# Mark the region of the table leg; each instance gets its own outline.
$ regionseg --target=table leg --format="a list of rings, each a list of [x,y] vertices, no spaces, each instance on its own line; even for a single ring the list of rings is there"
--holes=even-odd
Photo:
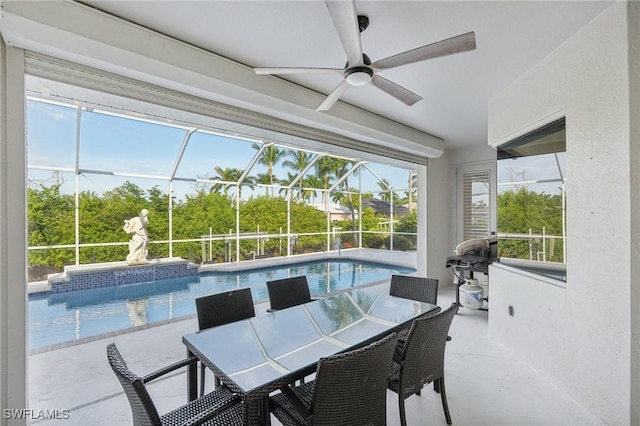
[[[197,388],[198,372],[198,363],[194,362],[187,366],[187,380],[188,402],[195,400],[197,397],[198,392]],[[187,358],[193,358],[194,356],[188,348],[187,351]]]

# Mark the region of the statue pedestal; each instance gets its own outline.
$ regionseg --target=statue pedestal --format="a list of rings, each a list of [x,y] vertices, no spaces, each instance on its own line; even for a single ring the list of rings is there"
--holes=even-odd
[[[129,264],[123,261],[119,262],[66,266],[63,273],[49,275],[46,288],[39,286],[35,292],[50,292],[55,293],[108,287],[126,284],[139,283],[165,279],[195,275],[199,273],[199,265],[191,263],[187,260],[180,258],[167,258],[163,259],[154,259],[143,263]]]

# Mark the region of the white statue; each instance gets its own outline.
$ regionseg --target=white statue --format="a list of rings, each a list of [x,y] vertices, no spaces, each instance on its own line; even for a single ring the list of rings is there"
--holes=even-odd
[[[136,264],[143,264],[148,262],[146,258],[148,253],[147,247],[148,239],[148,235],[146,227],[148,223],[148,209],[142,209],[138,217],[136,217],[124,221],[124,231],[133,235],[129,243],[129,253],[126,260],[129,265]]]

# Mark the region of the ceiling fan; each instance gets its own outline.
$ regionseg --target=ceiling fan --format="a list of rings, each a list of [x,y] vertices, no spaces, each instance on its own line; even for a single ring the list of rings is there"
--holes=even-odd
[[[362,49],[360,33],[368,27],[369,23],[368,17],[362,15],[358,16],[355,7],[355,1],[324,0],[328,9],[347,57],[347,65],[343,68],[306,68],[302,67],[254,68],[255,74],[274,74],[278,75],[293,74],[325,73],[342,75],[344,79],[327,97],[316,109],[316,111],[325,111],[330,109],[333,105],[346,91],[351,86],[360,86],[370,83],[409,106],[419,101],[422,97],[399,85],[377,74],[379,71],[421,61],[476,49],[475,32],[470,32],[397,54],[372,63],[367,55],[363,53]]]

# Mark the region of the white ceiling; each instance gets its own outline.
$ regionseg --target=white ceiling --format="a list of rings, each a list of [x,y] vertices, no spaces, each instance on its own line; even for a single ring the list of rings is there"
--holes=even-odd
[[[370,26],[362,35],[363,50],[373,61],[470,31],[476,34],[476,50],[398,67],[378,74],[422,96],[423,100],[410,107],[403,104],[371,85],[349,88],[342,101],[444,139],[447,150],[487,143],[487,101],[541,60],[613,2],[606,1],[356,1],[357,12],[370,18]],[[89,1],[83,3],[252,67],[322,67],[341,68],[345,66],[346,56],[323,0],[274,1]],[[341,77],[334,75],[286,75],[287,80],[328,95],[341,81]]]

